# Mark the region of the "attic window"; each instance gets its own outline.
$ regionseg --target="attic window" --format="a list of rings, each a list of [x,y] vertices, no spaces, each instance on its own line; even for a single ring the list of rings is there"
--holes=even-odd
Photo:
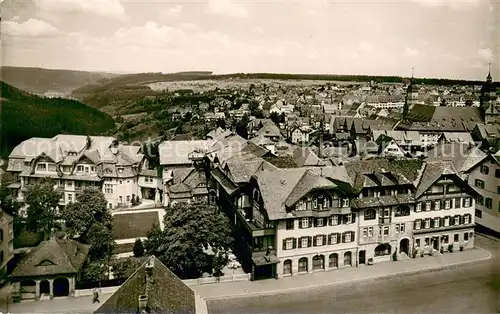
[[[56,264],[49,260],[45,260],[41,261],[38,265],[37,263],[37,266],[49,266],[56,265]]]
[[[106,173],[112,173],[112,170],[109,168],[107,168],[103,171]]]
[[[122,173],[124,169],[122,168],[118,168],[118,172],[121,173]]]

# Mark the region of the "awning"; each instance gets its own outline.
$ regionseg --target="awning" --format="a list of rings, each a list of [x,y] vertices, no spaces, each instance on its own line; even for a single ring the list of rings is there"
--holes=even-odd
[[[272,264],[276,264],[280,262],[276,255],[272,254],[271,255],[261,256],[256,257],[252,257],[252,259],[253,263],[257,266],[262,266]]]

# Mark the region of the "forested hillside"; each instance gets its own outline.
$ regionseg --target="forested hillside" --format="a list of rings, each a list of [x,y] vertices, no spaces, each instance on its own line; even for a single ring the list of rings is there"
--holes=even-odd
[[[24,92],[1,81],[0,82],[1,87],[0,102],[1,107],[0,126],[1,133],[0,140],[0,152],[1,156],[7,156],[13,148],[23,140],[33,137],[52,137],[60,133],[97,135],[102,134],[114,128],[115,124],[111,116],[88,106],[78,101],[59,98],[47,98],[41,97]]]
[[[80,87],[97,82],[103,79],[109,79],[118,76],[117,74],[83,71],[67,70],[49,69],[29,67],[20,67],[2,66],[0,79],[5,82],[17,88],[33,93],[40,94],[51,93],[68,94],[73,90]]]

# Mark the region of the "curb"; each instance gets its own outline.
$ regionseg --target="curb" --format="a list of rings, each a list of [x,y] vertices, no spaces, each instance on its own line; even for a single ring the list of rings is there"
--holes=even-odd
[[[477,246],[474,248],[482,250],[488,253],[488,256],[476,259],[470,261],[460,262],[419,269],[400,272],[388,274],[371,276],[362,278],[333,282],[297,287],[287,288],[279,290],[273,290],[258,292],[251,292],[228,295],[215,296],[211,297],[204,297],[204,301],[235,298],[245,298],[259,296],[274,295],[282,293],[300,291],[323,287],[346,284],[349,283],[354,283],[378,279],[386,279],[402,275],[409,275],[428,272],[445,269],[451,267],[474,263],[491,259],[493,254],[487,250]]]

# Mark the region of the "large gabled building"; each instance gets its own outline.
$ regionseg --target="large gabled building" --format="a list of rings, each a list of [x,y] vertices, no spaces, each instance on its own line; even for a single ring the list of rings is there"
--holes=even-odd
[[[143,156],[140,146],[121,145],[114,137],[89,136],[60,134],[51,138],[32,138],[24,141],[14,148],[9,157],[7,170],[15,176],[16,182],[10,184],[13,194],[20,201],[24,200],[24,195],[30,186],[45,178],[54,179],[55,187],[62,195],[59,205],[63,206],[76,200],[77,195],[87,187],[97,188],[103,191],[109,208],[128,207],[132,205],[134,199],[150,198],[157,201],[160,195],[156,172],[149,169],[148,160]]]

